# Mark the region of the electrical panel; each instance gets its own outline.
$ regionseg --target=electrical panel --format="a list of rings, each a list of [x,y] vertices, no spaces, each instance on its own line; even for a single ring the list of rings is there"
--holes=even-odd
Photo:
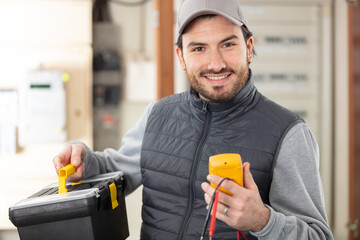
[[[322,85],[331,83],[330,79],[323,79],[323,37],[323,9],[319,2],[310,3],[306,2],[297,1],[286,2],[279,4],[274,1],[258,1],[254,3],[243,2],[242,7],[249,24],[250,29],[254,35],[254,44],[257,55],[249,66],[252,70],[256,87],[266,96],[283,106],[301,115],[310,126],[320,142],[321,136],[323,89]]]
[[[331,182],[332,176],[332,140],[333,136],[332,121],[332,102],[334,97],[332,93],[332,36],[331,32],[332,20],[332,0],[255,0],[249,1],[239,0],[243,11],[248,21],[249,28],[254,33],[254,45],[257,55],[249,66],[252,69],[255,85],[262,94],[281,105],[299,114],[306,122],[316,137],[320,150],[320,172],[323,184],[328,217],[332,218],[330,208],[332,200],[331,194],[332,190]]]

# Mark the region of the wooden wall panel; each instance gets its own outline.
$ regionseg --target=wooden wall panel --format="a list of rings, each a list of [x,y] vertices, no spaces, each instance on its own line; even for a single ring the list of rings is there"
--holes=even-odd
[[[174,22],[174,18],[173,1],[163,0],[155,0],[155,8],[158,14],[158,25],[156,29],[156,53],[157,75],[157,99],[165,97],[174,93],[174,39],[173,34]]]

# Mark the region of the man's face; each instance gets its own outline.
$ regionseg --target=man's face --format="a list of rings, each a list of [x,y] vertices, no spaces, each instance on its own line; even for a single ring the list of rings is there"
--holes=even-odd
[[[209,18],[199,18],[195,20],[188,26],[187,30],[183,35],[183,52],[178,47],[176,50],[181,66],[185,71],[192,87],[199,93],[199,97],[207,101],[222,102],[230,100],[236,96],[248,80],[249,70],[249,64],[252,59],[253,40],[252,36],[245,44],[245,42],[241,28],[225,18],[221,16],[216,16]]]

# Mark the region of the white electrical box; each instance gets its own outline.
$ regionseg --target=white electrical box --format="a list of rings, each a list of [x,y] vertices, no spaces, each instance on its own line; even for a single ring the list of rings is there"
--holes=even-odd
[[[248,18],[250,29],[254,34],[255,49],[258,54],[251,65],[254,75],[254,80],[257,87],[263,94],[281,105],[300,114],[310,126],[318,138],[320,137],[319,121],[315,121],[320,117],[321,88],[320,87],[322,83],[321,56],[322,33],[321,28],[321,9],[318,4],[307,4],[295,5],[290,3],[278,5],[267,2],[263,4],[249,4],[244,8],[245,14]]]
[[[247,19],[250,30],[254,35],[254,46],[257,54],[250,66],[253,72],[255,85],[262,94],[281,105],[297,113],[302,116],[315,135],[320,147],[320,171],[323,181],[327,206],[331,206],[331,194],[332,124],[332,80],[331,17],[332,0],[238,0]],[[331,217],[328,211],[328,216]]]
[[[19,146],[25,146],[31,143],[42,143],[66,141],[66,103],[63,77],[64,73],[60,71],[36,71],[27,73],[24,81],[19,88],[19,103],[20,107],[19,118]]]

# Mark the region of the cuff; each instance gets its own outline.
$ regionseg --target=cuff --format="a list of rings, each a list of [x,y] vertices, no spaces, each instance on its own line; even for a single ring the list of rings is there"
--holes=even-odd
[[[283,225],[285,224],[285,219],[277,214],[274,209],[272,209],[269,205],[265,205],[270,211],[270,218],[267,224],[262,230],[258,232],[254,232],[250,231],[250,233],[254,236],[259,238],[259,239],[263,238],[264,239],[276,239],[276,236],[279,236]]]

